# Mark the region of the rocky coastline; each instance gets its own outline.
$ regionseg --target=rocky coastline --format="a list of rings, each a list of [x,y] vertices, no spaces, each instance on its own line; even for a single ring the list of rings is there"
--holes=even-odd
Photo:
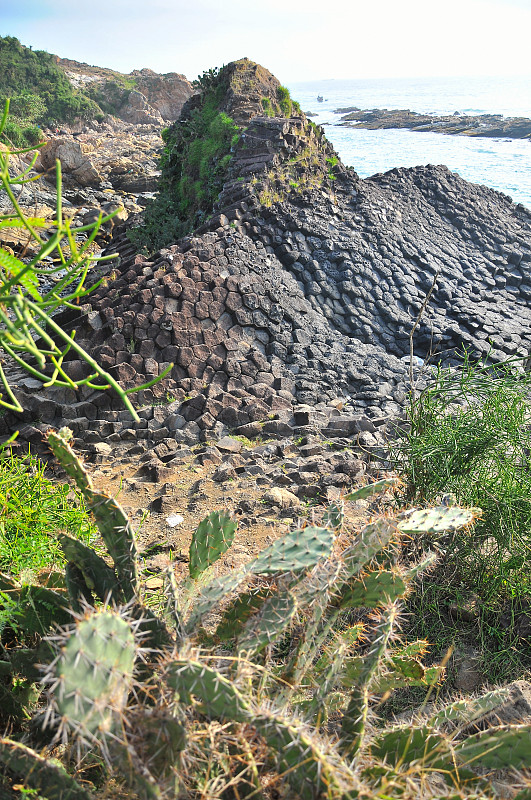
[[[343,166],[321,131],[302,115],[271,119],[261,113],[261,79],[269,92],[275,78],[247,60],[239,62],[237,92],[231,84],[226,95],[232,114],[246,128],[233,152],[225,183],[209,218],[194,233],[148,257],[140,256],[117,225],[108,251],[120,254],[109,279],[95,291],[80,313],[69,311],[61,321],[77,329],[77,338],[127,389],[153,379],[173,362],[168,378],[138,396],[140,407],[150,408],[157,402],[160,421],[154,442],[167,438],[184,443],[219,439],[234,430],[281,435],[296,428],[293,415],[298,407],[339,402],[347,410],[344,431],[373,435],[384,423],[400,415],[408,387],[410,332],[430,289],[436,287],[414,335],[415,364],[451,360],[465,346],[474,358],[502,359],[531,352],[531,213],[498,192],[468,183],[441,165],[396,170],[364,180]],[[29,429],[24,434],[37,438],[48,425],[68,424],[78,433],[80,445],[152,433],[142,422],[137,428],[120,415],[116,398],[87,391],[49,391],[45,403],[31,380],[15,376]],[[122,181],[138,180],[124,162],[105,162],[104,147],[96,146],[93,160],[116,192]],[[5,434],[19,421],[6,416],[0,423]],[[82,362],[72,362],[72,374],[82,376]],[[84,133],[67,141],[82,148]],[[252,94],[241,85],[254,85]],[[430,375],[427,366],[419,379]]]
[[[515,139],[531,139],[531,119],[520,117],[505,117],[500,114],[467,115],[456,112],[450,115],[423,114],[406,109],[378,109],[362,110],[358,108],[341,108],[333,112],[341,116],[340,125],[371,130],[394,129],[403,129],[420,132],[432,132],[450,135],[463,135],[473,137],[481,137]]]

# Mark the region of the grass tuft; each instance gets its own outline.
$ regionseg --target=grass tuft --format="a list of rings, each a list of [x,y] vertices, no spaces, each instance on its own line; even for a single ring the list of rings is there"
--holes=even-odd
[[[96,531],[90,520],[80,493],[66,485],[56,485],[45,476],[46,465],[39,459],[31,455],[21,458],[5,452],[0,458],[0,571],[8,572],[17,579],[30,573],[65,564],[65,560],[56,537],[61,530],[88,543],[95,540]]]

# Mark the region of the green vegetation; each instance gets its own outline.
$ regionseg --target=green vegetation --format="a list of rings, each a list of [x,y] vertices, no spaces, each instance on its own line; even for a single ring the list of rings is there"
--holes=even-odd
[[[292,115],[293,106],[289,91],[286,87],[280,86],[277,90],[278,103],[283,116],[290,118]]]
[[[36,254],[31,258],[19,258],[0,247],[0,348],[33,377],[41,380],[43,384],[74,389],[85,386],[102,391],[113,389],[122,400],[134,418],[139,419],[127,395],[150,385],[155,381],[133,390],[124,391],[113,377],[99,366],[95,360],[67,333],[51,317],[56,310],[73,304],[92,290],[86,287],[87,275],[96,262],[110,259],[93,255],[91,247],[101,224],[110,220],[116,212],[91,224],[73,229],[70,220],[63,216],[61,192],[61,176],[60,161],[56,163],[57,179],[56,213],[52,225],[43,218],[27,217],[16,199],[14,188],[35,181],[28,176],[38,155],[37,149],[30,164],[17,175],[10,173],[10,155],[22,155],[33,148],[11,151],[6,147],[0,151],[0,183],[8,197],[13,209],[12,213],[0,216],[0,227],[18,228],[26,231],[31,249]],[[10,387],[0,362],[0,382],[4,390],[0,395],[0,407],[20,413],[23,409]],[[86,378],[74,382],[68,375],[68,355],[82,359],[91,369]],[[0,141],[8,121],[9,104],[7,100],[0,124]],[[51,288],[41,291],[41,282]],[[173,364],[157,380],[161,379],[172,368]],[[47,232],[50,227],[54,230],[51,236]]]
[[[392,557],[402,531],[411,536],[455,531],[473,521],[473,512],[444,506],[394,520],[381,516],[356,532],[344,530],[342,504],[328,507],[320,526],[308,525],[281,536],[249,563],[216,578],[216,563],[231,547],[237,526],[225,512],[212,512],[193,532],[189,554],[189,573],[178,586],[173,568],[168,569],[158,615],[144,603],[134,532],[114,498],[93,491],[90,478],[69,444],[70,430],[49,434],[49,445],[90,506],[109,554],[106,561],[73,537],[59,536],[67,559],[66,596],[51,588],[21,585],[1,574],[3,629],[0,663],[4,714],[10,721],[11,738],[0,738],[0,759],[11,781],[52,800],[65,796],[91,800],[94,791],[106,795],[106,780],[138,797],[158,799],[207,793],[212,798],[253,796],[267,798],[272,779],[282,792],[298,798],[338,800],[401,797],[411,800],[432,780],[448,787],[453,797],[483,799],[498,796],[488,771],[501,769],[513,783],[531,757],[530,725],[514,725],[470,735],[466,726],[501,707],[508,694],[502,689],[418,714],[414,722],[369,725],[368,715],[383,695],[417,685],[430,694],[443,677],[444,666],[422,664],[428,643],[421,640],[406,642],[398,636],[398,602],[435,559],[433,554],[399,568]],[[345,499],[357,502],[392,487],[390,479],[354,491]],[[47,744],[39,753],[28,745],[38,732],[36,713],[40,712]],[[42,695],[36,661],[42,663],[47,693]],[[85,602],[84,612],[65,622],[69,604],[78,611]],[[46,636],[56,620],[63,626],[58,635]],[[31,613],[22,613],[22,600],[31,601]]]
[[[161,163],[162,175],[159,187],[159,196],[147,209],[144,216],[145,226],[129,232],[131,240],[151,251],[171,242],[188,233],[203,222],[212,207],[224,183],[232,156],[231,151],[239,140],[240,129],[228,115],[219,109],[227,89],[228,75],[224,67],[219,73],[210,69],[196,84],[201,91],[187,119],[182,119],[163,133],[165,148]]]
[[[9,450],[0,455],[0,571],[9,571],[14,578],[19,579],[21,575],[64,564],[64,557],[60,550],[57,538],[49,533],[62,531],[75,536],[88,544],[94,537],[94,529],[89,521],[81,494],[64,485],[59,486],[45,477],[46,465],[39,459],[31,455],[21,458],[15,457]]]
[[[21,103],[27,98],[33,99],[32,119],[35,123],[48,125],[63,121],[69,122],[77,118],[89,119],[102,114],[102,110],[95,102],[73,87],[64,73],[55,63],[54,56],[44,51],[34,51],[23,46],[14,36],[0,37],[0,105],[8,98],[16,98]]]
[[[475,635],[484,650],[484,669],[491,680],[500,680],[515,670],[514,656],[520,653],[519,647],[508,658],[519,613],[531,596],[531,578],[529,570],[529,554],[531,546],[531,472],[529,466],[531,443],[529,398],[531,379],[516,360],[493,366],[473,364],[465,354],[462,368],[439,369],[434,379],[410,406],[408,415],[409,429],[401,434],[394,448],[396,463],[406,482],[405,500],[416,503],[431,503],[446,493],[465,506],[479,506],[483,512],[473,529],[456,533],[437,543],[445,555],[422,591],[411,600],[418,635],[433,637],[436,630],[438,642],[447,643],[458,636],[464,624],[447,614],[451,605],[472,608],[476,616]],[[504,632],[499,625],[500,614],[509,608],[512,621]],[[530,666],[531,661],[521,653],[525,665]]]

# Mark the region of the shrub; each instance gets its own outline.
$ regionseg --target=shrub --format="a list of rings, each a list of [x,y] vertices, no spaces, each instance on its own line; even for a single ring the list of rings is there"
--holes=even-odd
[[[530,596],[529,552],[531,545],[531,471],[528,463],[531,450],[531,430],[529,426],[529,395],[531,379],[517,360],[490,366],[472,363],[466,354],[459,368],[440,369],[408,409],[407,429],[401,432],[392,447],[395,463],[405,480],[405,500],[429,504],[444,494],[451,494],[458,503],[480,507],[484,513],[472,531],[457,532],[438,543],[445,556],[420,597],[412,597],[419,633],[424,635],[438,628],[441,638],[451,636],[455,625],[450,618],[443,619],[440,613],[458,600],[465,604],[476,597],[481,625],[480,635],[490,640],[489,648],[506,649],[507,643],[495,620],[506,603],[517,604]],[[486,659],[486,670],[493,664]]]
[[[289,91],[286,87],[280,86],[277,90],[277,96],[279,101],[279,105],[282,112],[287,118],[291,117],[293,108],[291,99]]]
[[[127,232],[134,243],[151,251],[165,245],[189,233],[202,222],[217,198],[225,180],[232,157],[231,152],[239,140],[240,128],[225,112],[218,110],[225,87],[222,72],[209,71],[197,85],[202,92],[194,108],[190,111],[189,116],[163,132],[165,146],[160,164],[162,171],[158,197],[146,208],[142,227]]]

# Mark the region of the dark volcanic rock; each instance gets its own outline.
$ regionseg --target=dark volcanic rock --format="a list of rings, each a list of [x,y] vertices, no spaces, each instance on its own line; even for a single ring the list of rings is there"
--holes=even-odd
[[[374,438],[374,428],[362,412],[375,419],[398,413],[407,388],[410,332],[434,283],[435,288],[414,335],[416,358],[450,359],[465,345],[473,357],[499,359],[531,351],[531,213],[496,191],[468,183],[442,165],[395,170],[363,180],[342,165],[321,132],[299,113],[293,119],[252,116],[249,109],[258,107],[254,94],[245,107],[245,80],[224,104],[246,109],[251,118],[232,155],[228,177],[209,220],[188,237],[148,259],[133,255],[127,239],[116,239],[114,247],[122,257],[114,279],[96,289],[82,319],[71,319],[79,340],[127,389],[153,379],[174,363],[166,379],[141,394],[140,402],[175,400],[137,429],[137,437],[193,443],[193,437],[224,433],[227,428],[256,433],[258,422],[272,435],[281,436],[319,420],[304,408],[291,417],[292,402],[307,404],[349,398],[349,415],[319,423],[338,438],[357,436],[369,446]]]
[[[395,110],[382,109],[364,110],[355,109],[341,117],[341,124],[353,127],[375,130],[380,129],[406,129],[414,131],[465,135],[473,137],[506,138],[531,138],[531,118],[521,118],[505,117],[495,114],[469,115],[457,113],[439,116],[430,114],[422,114],[408,110]],[[334,113],[341,113],[346,110],[339,110]]]

